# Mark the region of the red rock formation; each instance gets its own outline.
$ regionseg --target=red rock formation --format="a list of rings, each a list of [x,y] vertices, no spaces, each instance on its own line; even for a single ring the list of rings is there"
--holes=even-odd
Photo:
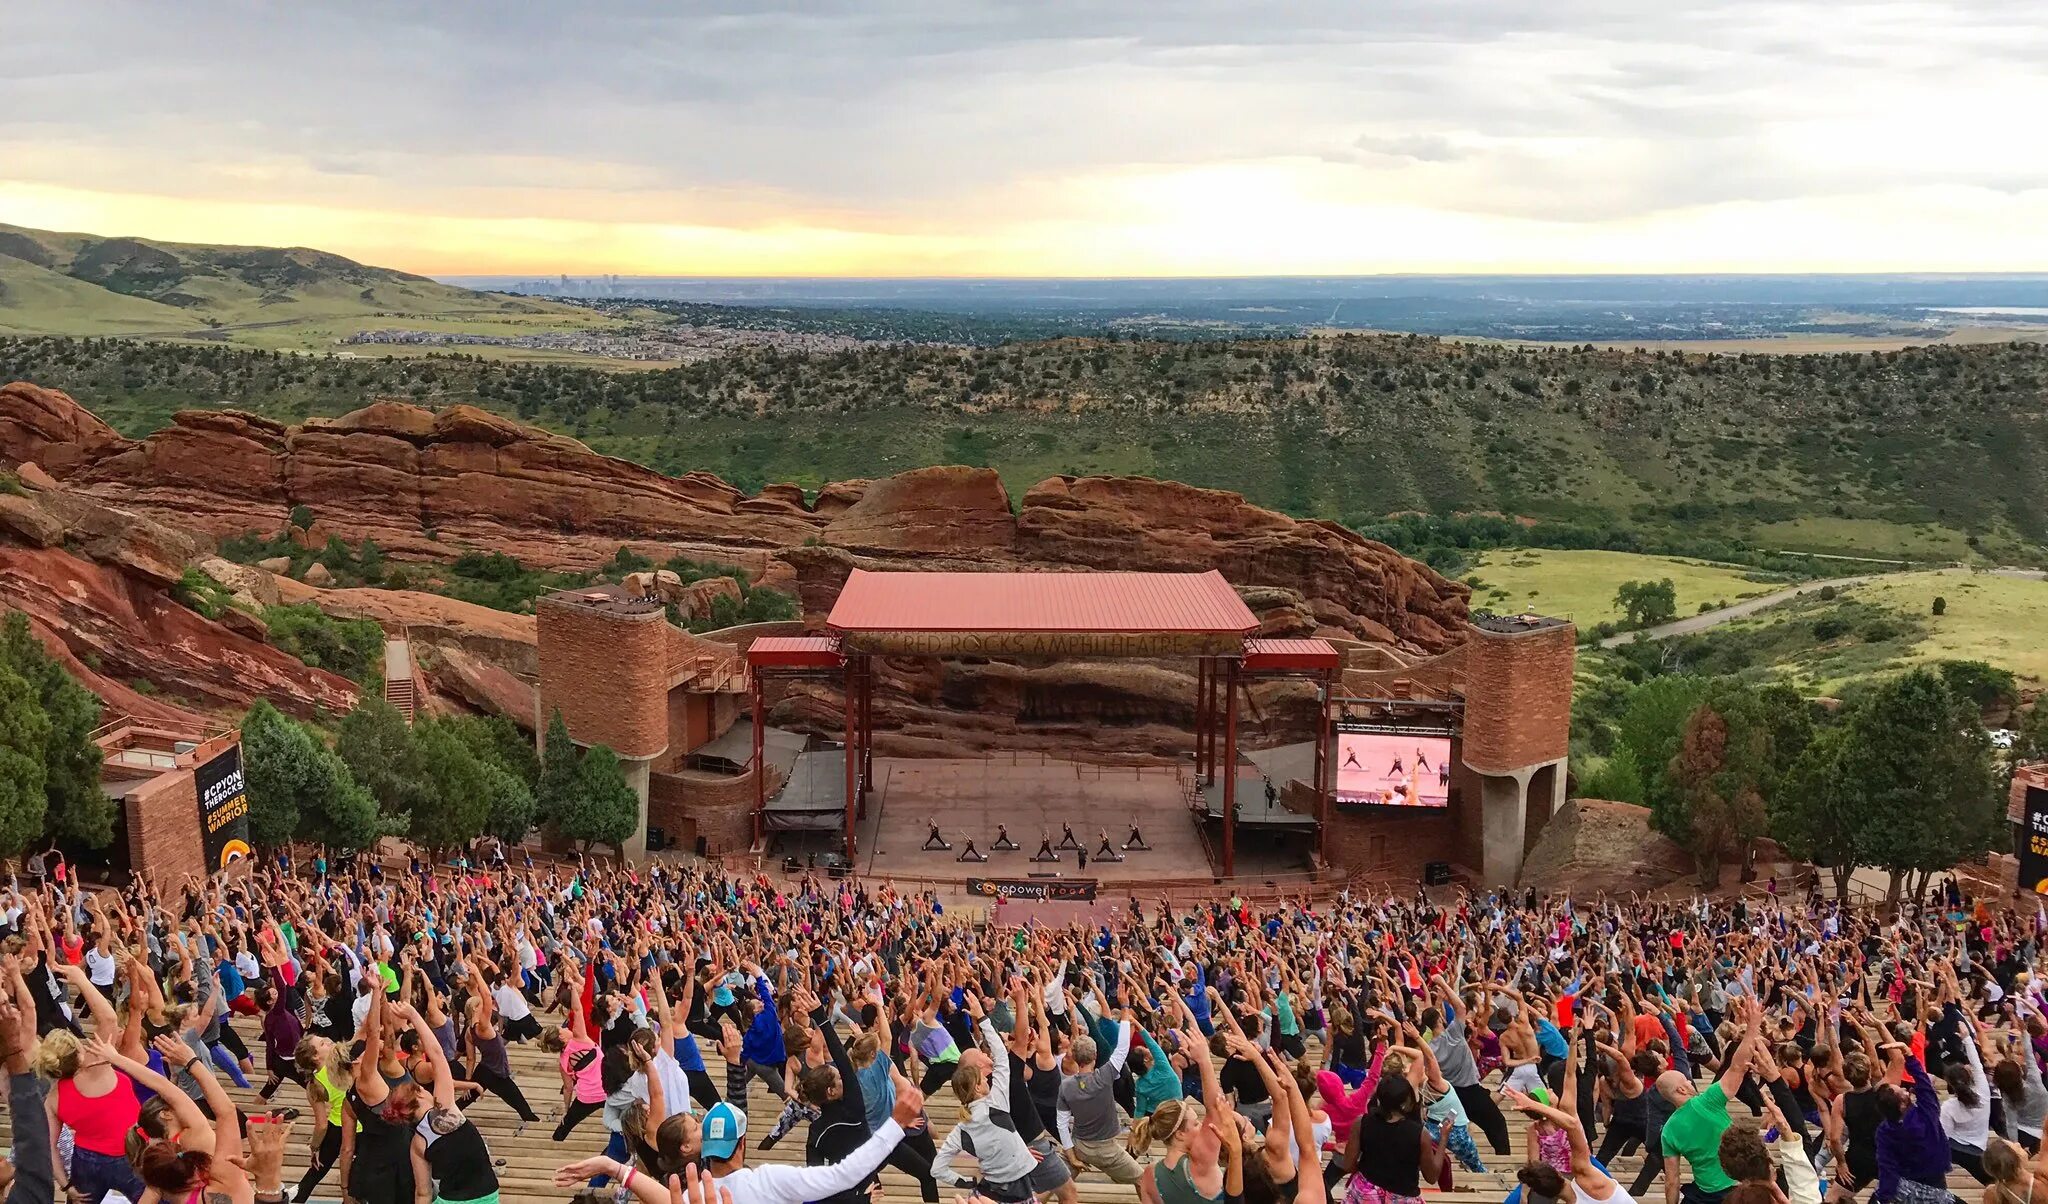
[[[541,567],[586,568],[610,557],[622,543],[665,558],[671,541],[696,541],[742,548],[771,548],[803,541],[821,525],[785,490],[756,505],[740,491],[705,473],[671,478],[632,463],[598,455],[577,441],[460,405],[437,414],[399,402],[380,402],[333,420],[314,419],[297,428],[234,411],[181,411],[170,426],[139,442],[122,439],[65,394],[16,383],[0,399],[0,454],[9,461],[33,460],[69,486],[107,501],[216,534],[280,530],[294,506],[310,507],[324,530],[352,541],[373,537],[393,555],[445,560],[464,547],[488,547]]]
[[[417,645],[459,649],[470,656],[500,666],[517,675],[531,679],[538,674],[536,621],[534,616],[509,613],[434,594],[417,591],[354,588],[316,591],[304,599],[335,618],[375,620],[391,635],[405,634]]]
[[[992,469],[942,466],[917,469],[867,485],[863,495],[825,526],[823,537],[827,543],[856,552],[956,557],[980,551],[1008,552],[1018,534],[1007,494],[998,475]]]
[[[1625,803],[1587,799],[1569,800],[1544,826],[1523,862],[1520,883],[1546,890],[1566,890],[1582,895],[1650,892],[1680,880],[1694,869],[1691,858],[1672,839],[1650,829],[1648,808]]]
[[[92,668],[91,682],[147,680],[170,696],[205,710],[239,710],[260,696],[289,712],[309,717],[317,706],[339,713],[354,706],[358,687],[337,675],[313,669],[273,647],[202,616],[173,600],[161,585],[115,565],[93,562],[60,548],[35,548],[16,543],[0,543],[0,606],[19,610],[60,639],[75,659]],[[133,702],[109,692],[100,696],[113,709],[124,709]]]
[[[427,682],[435,697],[457,701],[483,713],[503,715],[525,730],[534,730],[537,712],[537,693],[531,682],[482,657],[473,655],[452,644],[432,644],[420,649]]]
[[[850,567],[1124,569],[1185,572],[1217,567],[1237,586],[1288,592],[1260,612],[1271,632],[1335,631],[1420,652],[1438,652],[1464,639],[1465,587],[1332,523],[1298,520],[1249,504],[1238,494],[1134,477],[1049,478],[1024,492],[1016,511],[992,470],[952,467],[922,469],[881,480],[826,485],[808,511],[795,487],[773,486],[754,499],[705,473],[673,478],[592,452],[578,442],[461,405],[438,413],[391,401],[296,428],[233,412],[181,412],[170,427],[140,442],[124,441],[63,394],[15,384],[0,395],[0,461],[36,460],[75,491],[206,531],[278,530],[294,505],[310,506],[321,528],[352,541],[374,536],[393,555],[444,560],[465,546],[503,551],[536,566],[588,568],[626,544],[660,559],[679,547],[694,559],[731,559],[756,579],[793,584],[811,620],[822,619]]]
[[[8,450],[0,459],[8,463],[31,462],[60,478],[81,463],[91,461],[126,442],[117,432],[66,394],[21,382],[0,384],[0,447]]]

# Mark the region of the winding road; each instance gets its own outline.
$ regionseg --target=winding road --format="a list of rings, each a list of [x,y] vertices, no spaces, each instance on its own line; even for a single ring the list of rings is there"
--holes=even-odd
[[[1599,647],[1610,648],[1641,638],[1652,640],[1700,632],[1730,621],[1748,616],[1770,607],[1824,587],[1842,588],[1866,583],[1884,574],[1868,574],[1812,581],[1743,600],[1725,607],[1700,613],[1655,626],[1620,633],[1599,641]]]
[[[1599,647],[1612,648],[1641,638],[1653,640],[1700,632],[1733,620],[1746,617],[1799,596],[1827,587],[1840,589],[1868,583],[1894,574],[1875,573],[1804,582],[1795,586],[1746,599],[1728,606],[1646,628],[1620,633],[1599,641]],[[1978,571],[1991,575],[2030,580],[2048,579],[2048,570],[2002,567]],[[1955,565],[1932,570],[1940,572],[1968,572]]]

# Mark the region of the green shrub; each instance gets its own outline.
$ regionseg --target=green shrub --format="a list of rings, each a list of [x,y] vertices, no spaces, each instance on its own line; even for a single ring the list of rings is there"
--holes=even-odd
[[[368,688],[381,682],[382,660],[385,638],[382,628],[374,621],[337,619],[325,614],[311,603],[266,608],[261,616],[269,626],[271,643],[310,666],[334,672]]]
[[[183,605],[208,619],[217,619],[233,606],[232,595],[221,583],[197,568],[188,566],[172,591],[173,597]]]

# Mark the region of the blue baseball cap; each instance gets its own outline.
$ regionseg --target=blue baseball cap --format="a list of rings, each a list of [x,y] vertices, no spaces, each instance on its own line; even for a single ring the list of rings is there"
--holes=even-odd
[[[728,1102],[721,1101],[706,1112],[701,1128],[700,1142],[702,1155],[708,1159],[723,1160],[731,1157],[746,1134],[746,1114]]]

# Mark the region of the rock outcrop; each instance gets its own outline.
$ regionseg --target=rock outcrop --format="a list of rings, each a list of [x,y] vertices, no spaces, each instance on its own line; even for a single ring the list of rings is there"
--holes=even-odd
[[[63,393],[15,383],[0,401],[0,447],[9,460],[33,460],[64,483],[121,506],[168,514],[216,536],[281,529],[295,506],[311,508],[322,530],[353,541],[374,537],[391,555],[443,560],[464,546],[489,547],[538,566],[585,568],[610,557],[622,543],[657,551],[670,540],[696,540],[760,548],[802,541],[821,525],[785,495],[751,507],[745,493],[705,473],[672,478],[629,462],[602,456],[576,441],[462,405],[437,413],[398,402],[379,402],[334,420],[312,419],[297,428],[236,411],[184,411],[166,428],[140,441],[125,440]]]
[[[340,713],[353,707],[359,690],[350,680],[308,666],[256,637],[202,616],[174,599],[162,585],[119,564],[86,559],[62,548],[0,543],[0,606],[23,611],[43,629],[56,635],[75,658],[102,680],[151,683],[161,694],[180,700],[180,709],[236,711],[263,697],[289,712],[308,717],[318,708]],[[127,710],[133,700],[102,693],[110,709]]]
[[[208,619],[177,599],[188,569],[209,570],[233,592],[259,605],[275,598],[266,573],[216,559],[207,541],[164,523],[103,504],[88,495],[68,489],[0,497],[0,609],[25,612],[41,638],[110,712],[190,728],[204,725],[201,712],[234,713],[261,697],[296,715],[352,707],[358,687],[344,678],[309,667],[269,644],[264,623],[240,608],[224,610],[219,619]]]
[[[1425,653],[1460,642],[1468,590],[1411,560],[1333,524],[1295,519],[1249,504],[1239,494],[1135,477],[1049,477],[1012,502],[993,470],[943,466],[825,486],[808,508],[795,487],[778,485],[752,497],[706,473],[672,477],[594,452],[579,442],[463,405],[437,412],[385,400],[339,418],[310,420],[297,428],[234,411],[187,411],[144,441],[125,440],[63,393],[15,383],[0,392],[0,462],[35,461],[71,490],[217,536],[249,530],[278,532],[298,505],[313,511],[317,538],[375,539],[394,557],[443,561],[470,546],[504,552],[538,568],[588,569],[626,545],[661,560],[679,551],[696,559],[730,559],[756,580],[794,581],[810,617],[820,619],[853,562],[877,567],[1219,569],[1236,585],[1291,590],[1315,625]],[[809,544],[859,560],[797,558]],[[1298,614],[1275,629],[1304,629]]]
[[[1693,873],[1692,859],[1672,839],[1650,829],[1648,808],[1603,800],[1571,799],[1546,824],[1524,860],[1520,883],[1543,890],[1567,890],[1581,897],[1602,893],[1614,895],[1659,890]]]
[[[417,591],[353,588],[318,591],[305,599],[335,618],[371,620],[380,624],[389,634],[405,634],[418,646],[453,648],[530,680],[538,676],[536,619],[531,615],[514,614],[439,595]]]

